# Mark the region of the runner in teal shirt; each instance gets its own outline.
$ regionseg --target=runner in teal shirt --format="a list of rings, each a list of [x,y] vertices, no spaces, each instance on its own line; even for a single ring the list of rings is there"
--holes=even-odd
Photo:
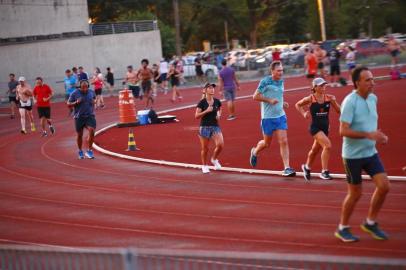
[[[350,230],[349,221],[354,209],[362,194],[362,172],[364,171],[372,178],[375,189],[372,196],[366,220],[361,226],[362,230],[370,234],[374,239],[381,240],[387,240],[388,236],[378,226],[376,219],[381,208],[389,191],[389,181],[383,165],[380,159],[375,144],[386,144],[388,141],[388,137],[378,129],[377,98],[373,93],[374,81],[373,75],[369,69],[361,66],[354,69],[352,76],[352,80],[356,89],[344,99],[341,109],[340,126],[340,134],[343,138],[342,156],[347,178],[347,194],[342,205],[340,223],[334,235],[344,242],[352,242],[360,240],[357,236],[352,235]]]
[[[288,103],[284,102],[283,96],[284,90],[284,83],[282,78],[283,74],[283,67],[281,61],[273,61],[270,66],[270,75],[260,81],[259,85],[253,96],[253,99],[261,102],[261,127],[263,134],[263,139],[258,142],[256,146],[251,149],[250,158],[250,163],[253,168],[257,165],[257,156],[261,151],[270,146],[274,132],[280,147],[280,151],[284,167],[282,174],[282,176],[296,176],[296,171],[289,166],[289,149],[287,135],[287,118],[283,109],[289,107]]]

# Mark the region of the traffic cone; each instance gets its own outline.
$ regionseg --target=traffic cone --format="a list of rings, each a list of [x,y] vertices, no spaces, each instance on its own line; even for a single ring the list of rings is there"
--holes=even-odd
[[[141,150],[137,148],[134,136],[133,129],[129,129],[128,143],[128,147],[127,151],[132,151]]]

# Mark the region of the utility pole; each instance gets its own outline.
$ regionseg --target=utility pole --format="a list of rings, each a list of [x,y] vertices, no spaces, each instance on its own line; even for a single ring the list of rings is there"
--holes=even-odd
[[[228,25],[227,21],[224,21],[225,36],[226,46],[227,50],[231,49],[230,48],[229,40],[228,35]]]
[[[180,31],[180,24],[179,11],[178,0],[173,0],[173,5],[175,24],[175,29],[176,35],[175,33],[176,51],[176,55],[180,57],[182,56],[181,46]]]
[[[325,21],[324,16],[323,0],[317,0],[318,4],[318,6],[320,21],[321,31],[322,41],[325,41],[326,39]]]

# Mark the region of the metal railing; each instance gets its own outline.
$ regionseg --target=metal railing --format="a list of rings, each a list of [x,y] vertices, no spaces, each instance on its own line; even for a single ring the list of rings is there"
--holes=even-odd
[[[214,270],[248,270],[271,269],[283,270],[316,269],[333,269],[342,270],[349,269],[406,270],[406,259],[395,259],[360,257],[353,256],[349,257],[336,256],[270,253],[201,251],[185,250],[134,249],[128,249],[112,248],[108,249],[94,248],[65,248],[14,246],[6,245],[0,247],[0,269],[5,270],[131,270],[193,270],[197,269]]]
[[[120,22],[118,23],[103,23],[91,24],[89,25],[90,29],[90,35],[100,35],[115,34],[135,32],[149,31],[158,30],[158,24],[156,20],[147,20],[145,21]]]

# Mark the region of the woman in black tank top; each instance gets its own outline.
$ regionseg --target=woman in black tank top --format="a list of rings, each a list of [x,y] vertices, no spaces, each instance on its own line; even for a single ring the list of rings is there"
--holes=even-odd
[[[171,101],[174,102],[176,101],[176,97],[180,102],[182,100],[182,96],[178,88],[179,84],[180,81],[179,81],[181,74],[176,70],[176,66],[175,64],[171,64],[168,73],[168,78],[171,84],[172,90],[172,96]]]
[[[295,105],[296,109],[302,114],[305,119],[311,118],[310,132],[314,139],[312,147],[308,154],[306,164],[302,165],[305,180],[309,181],[311,177],[311,167],[318,153],[322,150],[321,155],[321,160],[322,170],[319,176],[322,179],[328,180],[332,179],[329,172],[328,167],[329,155],[330,157],[331,142],[328,137],[329,127],[329,112],[331,105],[337,113],[340,114],[340,106],[337,102],[335,96],[326,94],[325,90],[327,83],[324,79],[320,78],[313,79],[312,88],[313,94],[302,99]],[[304,109],[308,107],[308,110]]]

